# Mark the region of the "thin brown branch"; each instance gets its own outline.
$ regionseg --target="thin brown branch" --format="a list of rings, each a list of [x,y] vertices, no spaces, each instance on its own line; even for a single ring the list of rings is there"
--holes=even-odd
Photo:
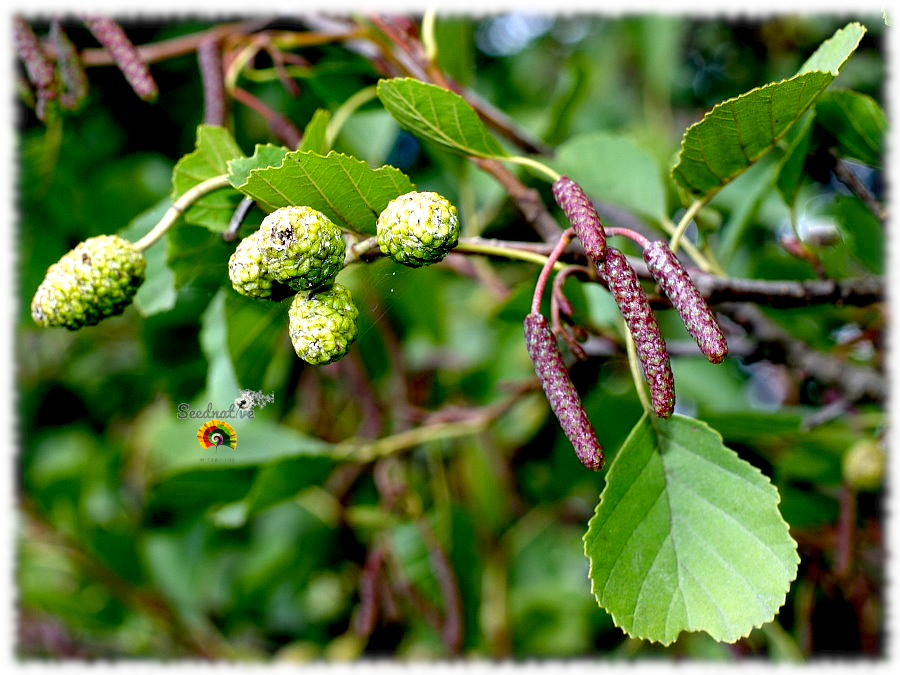
[[[204,96],[204,124],[219,126],[224,125],[226,117],[226,100],[224,82],[224,75],[220,45],[217,40],[208,39],[199,43],[197,47],[197,54]]]
[[[207,40],[219,41],[252,33],[265,26],[271,20],[267,19],[257,19],[220,25],[203,31],[143,45],[136,47],[138,56],[145,63],[152,63],[166,60],[190,53],[196,50],[199,44]],[[81,56],[85,66],[98,66],[113,65],[114,61],[108,50],[99,48],[82,50]]]
[[[853,171],[848,163],[844,160],[835,156],[835,163],[833,168],[835,176],[855,194],[872,212],[880,221],[885,222],[887,219],[887,211],[866,186],[862,182]]]
[[[212,659],[229,657],[230,650],[211,625],[202,628],[190,626],[183,621],[177,611],[163,595],[154,590],[149,590],[135,585],[86,549],[83,543],[55,527],[29,499],[23,497],[19,502],[19,507],[24,517],[24,525],[34,531],[34,536],[39,536],[48,543],[59,548],[78,568],[107,587],[122,603],[155,620],[157,624],[173,641],[192,653],[203,658]]]
[[[359,577],[359,604],[353,619],[353,630],[360,636],[367,637],[371,635],[374,630],[379,607],[379,599],[378,588],[380,584],[382,571],[386,551],[379,545],[375,545],[369,553]]]
[[[527,153],[547,155],[553,155],[552,148],[517,125],[513,120],[472,91],[465,89],[442,71],[440,67],[428,59],[424,47],[415,32],[415,23],[411,29],[403,30],[394,25],[395,21],[373,14],[370,19],[391,42],[401,49],[406,58],[408,75],[440,86],[461,96],[488,126]],[[380,45],[384,51],[385,45]],[[400,23],[405,19],[399,18]]]
[[[729,277],[720,277],[699,271],[695,268],[688,268],[692,280],[710,305],[731,302],[750,303],[783,309],[825,304],[844,306],[866,306],[884,301],[884,282],[876,276],[841,280],[766,280]],[[629,256],[628,260],[642,279],[652,279],[642,259]],[[656,308],[671,306],[666,299],[656,298],[650,302]]]
[[[746,327],[749,337],[763,344],[773,345],[779,348],[783,354],[783,362],[792,368],[806,373],[827,385],[832,386],[843,392],[848,400],[856,400],[866,397],[882,401],[886,395],[888,386],[884,374],[875,369],[850,363],[841,357],[819,351],[793,336],[770,319],[756,306],[747,302],[723,308],[737,323]]]
[[[443,601],[444,617],[441,634],[445,644],[451,653],[458,653],[462,643],[463,634],[462,617],[460,593],[456,577],[444,550],[440,543],[425,520],[420,518],[416,522],[425,543],[432,569],[438,582]]]
[[[525,219],[545,241],[556,240],[560,233],[560,225],[548,210],[539,192],[535,189],[526,186],[498,160],[481,158],[470,158],[473,162],[483,170],[492,175],[504,188],[516,204]]]
[[[297,148],[301,142],[302,136],[300,132],[287,118],[272,110],[262,101],[247,91],[239,87],[234,87],[232,94],[235,100],[251,108],[266,119],[273,134],[289,148]]]

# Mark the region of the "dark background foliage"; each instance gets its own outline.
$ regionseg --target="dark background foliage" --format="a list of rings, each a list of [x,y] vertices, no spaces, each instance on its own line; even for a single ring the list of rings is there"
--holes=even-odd
[[[728,363],[716,370],[691,355],[674,358],[680,405],[721,431],[727,444],[774,479],[803,563],[778,620],[732,646],[685,634],[668,649],[626,638],[591,596],[581,539],[604,480],[583,470],[538,395],[521,396],[503,415],[489,412],[530,378],[520,333],[537,270],[530,264],[493,261],[481,281],[496,275],[508,296],[445,265],[413,274],[379,261],[352,272],[361,286],[362,337],[348,361],[322,370],[301,365],[284,339],[254,357],[270,363],[261,382],[276,400],[258,413],[279,443],[385,437],[456,420],[471,426],[460,437],[436,433],[375,462],[341,463],[310,457],[166,474],[160,468],[173,453],[196,452],[196,421],[174,418],[179,402],[205,407],[215,374],[232,363],[208,317],[223,275],[227,244],[203,234],[189,256],[197,277],[179,288],[173,309],[143,318],[134,310],[79,333],[38,329],[29,318],[30,299],[49,265],[86,237],[116,232],[169,195],[174,162],[194,148],[196,127],[203,119],[203,92],[194,52],[151,64],[161,95],[152,105],[139,100],[114,66],[90,67],[90,97],[81,110],[48,129],[24,103],[17,110],[19,202],[16,335],[19,537],[17,546],[18,652],[21,656],[90,657],[338,659],[378,655],[436,658],[452,655],[454,626],[461,654],[484,657],[597,656],[631,658],[655,655],[728,660],[755,655],[786,661],[833,653],[874,655],[882,652],[884,551],[881,489],[856,492],[841,478],[847,450],[876,438],[887,422],[880,396],[847,397],[846,382],[825,382],[794,362],[784,340],[736,340]],[[788,15],[736,21],[655,16],[619,18],[506,15],[438,20],[441,66],[551,147],[582,131],[605,130],[634,138],[666,167],[673,162],[683,130],[717,102],[790,75],[847,17]],[[378,165],[387,161],[459,203],[487,237],[533,239],[514,206],[488,176],[397,129],[373,101],[338,139],[337,147]],[[814,268],[785,252],[778,239],[789,230],[786,208],[759,177],[766,163],[716,197],[714,234],[735,277],[814,279]],[[805,346],[877,373],[882,368],[883,307],[760,308],[764,320]],[[332,109],[379,77],[372,64],[337,43],[300,50],[308,65],[294,97],[276,79],[242,84],[302,129],[317,108]],[[624,358],[618,353],[575,363],[571,374],[611,455],[641,414]],[[808,158],[800,208],[805,224],[840,222],[851,193],[833,176],[833,155],[819,151]],[[882,18],[869,16],[863,43],[841,73],[839,84],[882,101],[885,72]],[[821,251],[828,272],[837,279],[881,274],[880,236],[853,251],[842,245]],[[122,23],[134,44],[151,43],[209,28],[213,21],[188,19]],[[232,131],[246,154],[258,143],[280,143],[257,113],[233,102]],[[603,318],[604,302],[578,284],[571,295],[590,319]],[[880,199],[884,181],[878,168],[855,163],[856,173]],[[78,47],[98,47],[78,20],[62,22]],[[253,322],[226,313],[229,334],[253,331]],[[266,29],[306,30],[305,22],[281,18]],[[680,327],[666,315],[663,330],[678,341]],[[253,65],[262,71],[272,65],[262,53]],[[478,427],[478,411],[494,417]],[[31,21],[40,36],[49,24]],[[549,189],[534,181],[550,205]]]

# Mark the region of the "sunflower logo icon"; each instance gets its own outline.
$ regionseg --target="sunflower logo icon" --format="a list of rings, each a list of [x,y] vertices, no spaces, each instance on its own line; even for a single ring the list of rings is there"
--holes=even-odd
[[[236,448],[236,433],[233,427],[226,422],[214,419],[201,426],[197,434],[198,442],[205,448],[215,447],[217,452],[219,446],[229,446],[232,448]]]

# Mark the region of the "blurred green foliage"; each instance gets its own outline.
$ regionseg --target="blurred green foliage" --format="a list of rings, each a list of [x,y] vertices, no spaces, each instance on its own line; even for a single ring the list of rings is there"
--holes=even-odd
[[[230,245],[200,226],[179,224],[153,251],[155,275],[172,266],[177,283],[162,281],[145,318],[136,309],[77,333],[36,328],[29,317],[30,299],[48,267],[83,238],[151,225],[168,199],[175,163],[192,149],[204,101],[194,53],[153,64],[161,96],[152,106],[138,100],[114,67],[89,67],[90,97],[82,110],[48,129],[24,106],[20,109],[16,351],[21,523],[17,557],[20,656],[270,659],[300,661],[382,655],[434,659],[452,655],[447,616],[458,613],[458,651],[469,657],[679,657],[715,660],[762,654],[775,661],[835,652],[875,654],[882,650],[883,516],[879,490],[853,496],[841,482],[841,457],[859,439],[876,437],[886,424],[882,399],[860,397],[841,413],[817,423],[814,418],[843,395],[837,383],[817,381],[769,344],[740,351],[718,368],[690,355],[672,359],[681,407],[721,432],[726,444],[773,478],[804,562],[778,621],[730,647],[684,633],[670,648],[627,639],[593,600],[581,540],[604,479],[583,470],[540,396],[532,392],[484,425],[476,416],[508,399],[532,375],[520,334],[537,271],[529,264],[475,260],[466,274],[442,266],[413,272],[379,260],[341,273],[361,309],[361,338],[350,358],[318,371],[296,360],[276,312],[251,309],[222,284]],[[615,18],[513,15],[437,20],[440,65],[532,134],[554,147],[583,132],[665,169],[673,164],[683,129],[721,100],[790,75],[847,17],[786,15],[736,22],[663,16]],[[498,184],[466,162],[402,132],[374,101],[352,116],[334,146],[375,165],[388,162],[460,204],[466,235],[533,239]],[[774,186],[775,161],[762,161],[716,196],[710,209],[722,226],[703,232],[730,275],[767,279],[813,279],[813,266],[787,254],[778,239],[791,231],[791,215]],[[871,212],[831,177],[828,152],[810,154],[795,205],[795,225],[833,224],[848,245],[820,251],[828,274],[843,279],[881,273],[883,232]],[[294,98],[276,80],[240,83],[302,129],[318,109],[332,110],[379,76],[365,59],[335,44],[297,50],[308,61]],[[821,306],[761,311],[796,340],[861,367],[880,370],[884,319],[879,308]],[[611,459],[642,412],[623,355],[576,362],[571,372]],[[208,463],[195,435],[203,420],[176,418],[177,406],[228,408],[240,384],[276,395],[253,419],[233,420],[239,438],[234,463]],[[885,29],[879,16],[863,16],[868,32],[837,82],[879,104],[883,101]],[[596,284],[568,282],[579,317],[613,335],[608,298]],[[420,428],[457,422],[465,427],[457,435],[451,425],[369,463],[338,455]],[[247,156],[257,143],[280,143],[254,111],[234,103],[232,131]],[[184,20],[124,26],[136,45],[191,34],[210,23]],[[836,547],[849,499],[854,499],[855,544],[849,554]],[[680,202],[672,187],[663,200],[654,186],[652,204],[623,200],[639,216]],[[880,198],[883,180],[876,167],[858,165],[859,175]],[[828,133],[844,124],[837,109],[812,142],[826,149]],[[675,342],[686,338],[676,322],[663,314],[664,334]],[[78,24],[65,24],[76,45],[93,45]],[[300,31],[302,24],[281,18],[276,28]],[[549,205],[549,188],[534,181]]]

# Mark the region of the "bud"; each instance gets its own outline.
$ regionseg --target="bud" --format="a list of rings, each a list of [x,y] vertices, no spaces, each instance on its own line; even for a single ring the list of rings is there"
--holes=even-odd
[[[658,324],[636,274],[624,255],[617,248],[609,247],[603,263],[597,266],[601,278],[607,282],[610,291],[624,318],[635,345],[650,392],[654,412],[661,417],[668,417],[673,413],[675,400],[674,381],[665,344],[660,333]]]
[[[606,254],[606,237],[601,221],[590,199],[578,184],[566,176],[562,176],[553,185],[552,190],[554,197],[566,215],[589,258],[596,264],[602,261]]]
[[[713,363],[719,363],[725,359],[728,351],[726,339],[709,307],[685,269],[664,240],[653,242],[643,250],[643,257],[651,274],[681,317],[684,324],[689,333],[696,341],[702,353]]]
[[[572,444],[579,459],[586,468],[596,471],[602,468],[604,459],[603,452],[577,392],[571,380],[546,317],[540,314],[530,313],[524,320],[526,347],[549,403],[567,437]]]

